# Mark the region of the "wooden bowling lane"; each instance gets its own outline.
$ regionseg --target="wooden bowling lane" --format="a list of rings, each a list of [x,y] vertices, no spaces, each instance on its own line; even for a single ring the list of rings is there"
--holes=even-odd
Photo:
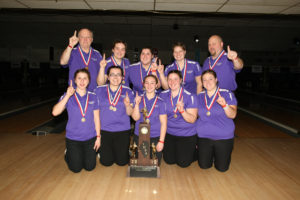
[[[238,112],[237,116],[235,120],[235,127],[236,125],[235,135],[239,137],[256,138],[287,138],[292,137],[287,134],[267,124],[266,124],[259,120],[253,117],[242,112]]]

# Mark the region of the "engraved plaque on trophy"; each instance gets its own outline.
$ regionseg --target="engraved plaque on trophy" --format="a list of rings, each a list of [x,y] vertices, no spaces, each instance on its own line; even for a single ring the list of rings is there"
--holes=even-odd
[[[150,145],[150,128],[149,119],[147,119],[147,111],[144,107],[144,109],[142,109],[143,117],[144,121],[139,124],[139,138],[138,145],[134,144],[136,143],[130,145],[130,151],[131,156],[127,176],[134,177],[160,177],[160,169],[158,165],[158,160],[156,155],[156,151],[154,143]],[[136,153],[137,150],[138,152],[138,158],[135,157]],[[150,149],[152,149],[152,159],[150,155],[151,152]]]

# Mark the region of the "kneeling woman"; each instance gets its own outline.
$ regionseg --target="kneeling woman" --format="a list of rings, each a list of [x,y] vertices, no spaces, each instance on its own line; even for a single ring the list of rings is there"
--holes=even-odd
[[[93,170],[96,165],[96,152],[100,146],[100,130],[99,107],[97,98],[95,94],[87,91],[87,87],[90,80],[90,75],[87,69],[80,69],[75,72],[74,78],[76,86],[76,91],[72,85],[72,79],[66,93],[60,98],[60,100],[53,108],[52,114],[56,116],[62,113],[66,107],[68,114],[68,121],[66,129],[66,150],[65,159],[70,170],[74,172],[80,172],[82,168],[89,171]]]
[[[212,167],[213,162],[216,169],[222,172],[228,171],[231,160],[231,155],[233,147],[235,126],[233,120],[235,118],[237,111],[237,101],[233,93],[227,90],[218,88],[216,73],[212,70],[208,70],[202,73],[202,80],[205,91],[201,92],[197,97],[199,106],[198,107],[198,112],[199,118],[197,122],[198,146],[198,163],[200,167],[204,169]]]
[[[176,164],[182,167],[188,167],[194,160],[194,155],[197,139],[195,122],[197,118],[197,107],[196,96],[187,91],[181,86],[182,82],[182,76],[181,71],[175,70],[174,71],[170,71],[167,77],[168,87],[171,89],[161,92],[160,97],[166,102],[167,116],[167,131],[164,148],[163,155],[164,160],[168,164]]]
[[[164,145],[165,136],[167,127],[167,123],[166,106],[164,102],[155,92],[158,85],[158,80],[156,76],[152,75],[147,75],[144,79],[143,84],[144,82],[145,93],[140,96],[136,95],[135,104],[134,110],[132,114],[132,118],[136,121],[134,134],[134,142],[138,145],[139,128],[139,124],[144,120],[142,115],[141,110],[145,108],[147,109],[146,121],[149,121],[151,129],[150,130],[150,144],[154,143],[157,153],[156,155],[158,159],[158,163],[160,163],[162,156],[162,152]],[[152,153],[152,148],[150,148],[150,149]]]
[[[98,98],[100,106],[101,132],[100,163],[105,166],[111,166],[114,162],[118,165],[122,166],[127,164],[129,160],[129,138],[131,130],[130,123],[130,116],[133,110],[132,104],[134,99],[133,91],[129,88],[121,84],[123,77],[123,71],[121,67],[117,66],[113,66],[108,69],[107,74],[109,83],[105,85],[99,86],[96,88],[95,92]]]

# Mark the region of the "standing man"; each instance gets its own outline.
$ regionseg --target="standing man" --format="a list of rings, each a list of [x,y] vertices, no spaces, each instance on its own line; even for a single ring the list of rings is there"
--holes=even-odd
[[[77,32],[76,29],[73,36],[69,38],[69,44],[62,54],[60,60],[60,64],[64,67],[69,67],[69,78],[68,83],[72,79],[74,83],[74,75],[75,71],[79,69],[86,68],[90,72],[91,78],[90,83],[88,87],[88,91],[93,91],[97,86],[97,78],[100,66],[99,65],[102,58],[101,54],[96,50],[91,47],[93,40],[93,32],[88,29],[84,28],[79,30],[77,38],[76,34]],[[79,45],[75,46],[79,41]]]
[[[227,54],[223,48],[223,41],[221,37],[217,35],[213,35],[209,38],[208,43],[208,49],[211,55],[211,56],[206,59],[203,65],[203,71],[210,69],[215,71],[217,75],[218,79],[218,86],[223,89],[227,89],[231,91],[235,91],[237,87],[237,84],[235,78],[236,77],[236,73],[240,72],[244,65],[242,59],[238,57],[238,55],[236,51],[232,51],[228,45],[227,48]]]

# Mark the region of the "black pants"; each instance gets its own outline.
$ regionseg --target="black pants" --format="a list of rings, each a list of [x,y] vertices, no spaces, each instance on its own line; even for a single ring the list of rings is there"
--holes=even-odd
[[[92,139],[85,141],[77,141],[66,138],[66,147],[67,151],[65,157],[66,162],[70,170],[76,173],[81,171],[83,168],[88,171],[90,171],[94,169],[96,165],[96,153],[94,149],[93,148],[95,143],[96,137],[93,137]]]
[[[233,149],[234,139],[217,140],[213,140],[206,138],[198,138],[197,145],[198,143],[198,163],[200,167],[201,168],[206,169],[212,167],[213,162],[215,167],[219,171],[223,172],[228,171],[231,160],[231,154]]]
[[[180,166],[181,167],[188,167],[194,160],[194,154],[197,141],[197,135],[185,137],[178,136],[174,136],[167,133],[166,135],[164,148],[163,152],[163,156],[164,160],[167,164],[176,164]]]
[[[129,138],[131,131],[132,130],[128,130],[119,132],[110,132],[102,130],[101,131],[101,136],[100,157],[100,163],[105,166],[110,166],[114,163],[121,166],[128,164],[129,158],[129,142],[130,144]]]
[[[159,137],[154,137],[156,138],[150,138],[150,158],[152,158],[152,144],[153,142],[155,146],[155,148],[159,140]],[[156,154],[158,161],[158,165],[160,165],[162,156],[162,151],[160,152],[156,152]],[[136,144],[136,145],[140,144],[138,142],[139,138],[138,136],[134,134],[134,141]],[[138,156],[138,151],[136,151],[136,159]]]

